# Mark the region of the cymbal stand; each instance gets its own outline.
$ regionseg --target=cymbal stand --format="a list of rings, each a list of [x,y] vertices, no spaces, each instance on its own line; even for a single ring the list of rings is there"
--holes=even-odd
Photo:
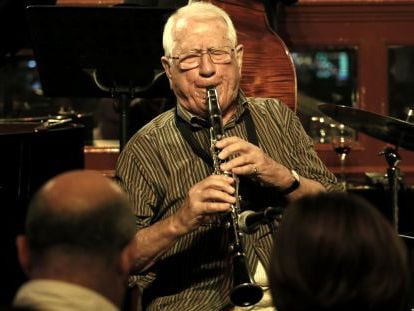
[[[400,186],[400,170],[398,166],[401,160],[401,158],[397,150],[399,148],[387,147],[379,155],[384,155],[386,160],[388,164],[387,173],[390,195],[391,193],[392,218],[392,222],[395,230],[398,234],[399,231],[399,210],[398,203],[399,205],[398,197]]]

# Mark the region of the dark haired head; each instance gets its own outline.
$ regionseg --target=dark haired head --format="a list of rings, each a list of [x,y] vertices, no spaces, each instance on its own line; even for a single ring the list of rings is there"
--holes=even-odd
[[[320,310],[363,310],[367,311],[392,310],[402,310],[408,287],[408,272],[405,247],[392,227],[380,212],[363,199],[346,193],[325,193],[314,196],[307,197],[293,203],[284,214],[276,236],[269,276],[273,298],[278,311]]]

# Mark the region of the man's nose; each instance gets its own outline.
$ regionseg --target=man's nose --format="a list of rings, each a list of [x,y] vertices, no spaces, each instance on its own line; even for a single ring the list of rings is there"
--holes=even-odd
[[[199,71],[200,75],[207,77],[214,75],[216,70],[216,66],[213,62],[209,54],[207,53],[203,53],[200,58],[200,60]]]

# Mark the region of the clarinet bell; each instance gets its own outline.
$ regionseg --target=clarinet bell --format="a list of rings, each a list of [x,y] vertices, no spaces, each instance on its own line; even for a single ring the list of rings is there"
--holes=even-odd
[[[230,294],[230,299],[233,304],[241,307],[245,307],[253,305],[257,303],[262,299],[263,295],[263,291],[261,287],[253,282],[249,271],[246,263],[246,259],[244,255],[238,253],[233,259],[233,270],[234,284],[232,290]]]

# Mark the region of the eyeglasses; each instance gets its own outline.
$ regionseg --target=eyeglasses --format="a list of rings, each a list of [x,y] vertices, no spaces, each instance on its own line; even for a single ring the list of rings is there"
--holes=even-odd
[[[231,62],[232,58],[232,53],[234,50],[234,48],[226,47],[222,47],[218,48],[209,48],[205,50],[193,50],[187,53],[177,56],[169,56],[170,59],[178,60],[178,65],[181,70],[188,70],[196,68],[200,65],[202,55],[207,53],[210,57],[211,61],[215,64],[226,64]]]

